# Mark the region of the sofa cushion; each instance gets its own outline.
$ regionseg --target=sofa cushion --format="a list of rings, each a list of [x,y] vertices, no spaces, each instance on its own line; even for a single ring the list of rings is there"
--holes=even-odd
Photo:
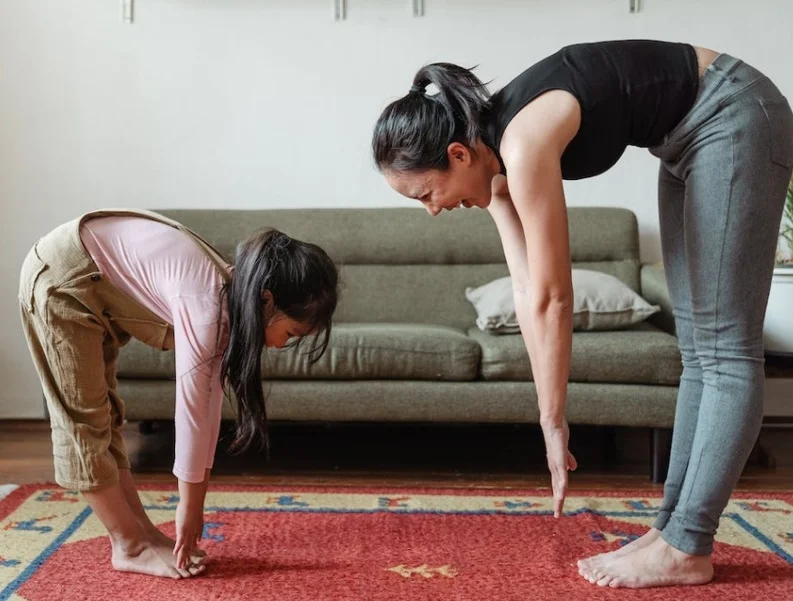
[[[461,331],[449,327],[406,324],[349,323],[335,326],[328,352],[314,365],[309,367],[306,354],[293,350],[269,351],[265,360],[269,365],[267,372],[277,379],[305,378],[322,379],[398,379],[421,380],[471,380],[477,377],[481,352],[478,344]]]
[[[660,311],[660,307],[651,305],[624,283],[614,276],[593,270],[572,268],[573,306],[573,329],[578,331],[617,330],[632,326]],[[479,287],[466,287],[465,295],[477,311],[476,325],[483,331],[502,334],[520,333],[520,325],[517,318],[511,276],[499,278]]]
[[[265,210],[209,209],[157,210],[200,233],[231,260],[237,243],[261,227],[276,227],[294,237],[321,245],[339,266],[343,291],[335,317],[337,323],[392,323],[444,325],[464,331],[474,323],[476,313],[464,295],[466,286],[479,286],[508,273],[497,228],[487,211],[470,210],[450,211],[431,219],[417,203],[410,207],[278,209]],[[573,267],[601,271],[615,276],[635,291],[639,291],[639,239],[636,215],[628,209],[603,207],[568,207],[570,251]]]
[[[268,385],[267,410],[268,418],[274,421],[403,422],[538,423],[539,414],[535,384],[531,382],[515,381],[482,381],[458,382],[379,380],[356,381],[346,380],[327,381],[317,380],[277,380]],[[573,382],[569,384],[565,413],[570,424],[671,428],[674,421],[677,388],[669,386]],[[175,404],[175,386],[167,380],[121,379],[119,383],[121,397],[129,400],[126,413],[130,420],[173,420]],[[223,419],[234,421],[236,404],[233,398],[223,403]]]
[[[446,212],[434,218],[429,218],[424,209],[415,203],[409,207],[272,209],[259,210],[217,209],[153,209],[159,213],[176,220],[203,236],[231,260],[236,244],[262,227],[275,227],[296,238],[316,243],[323,247],[334,260],[344,265],[447,265],[504,263],[504,254],[496,226],[487,211],[470,210]],[[569,207],[567,211],[571,258],[573,262],[632,262],[632,273],[624,272],[638,286],[639,236],[636,216],[630,209],[611,207]]]
[[[574,382],[636,383],[677,386],[682,369],[676,338],[647,323],[643,323],[627,330],[594,332],[574,332],[573,337],[572,357],[569,380]],[[491,335],[472,326],[468,335],[482,346],[482,378],[489,380],[532,380],[532,374],[528,355],[521,335]]]
[[[481,353],[479,344],[461,331],[449,327],[408,324],[347,324],[335,324],[328,350],[316,364],[310,367],[304,349],[269,350],[262,355],[262,372],[265,379],[391,379],[466,381],[476,379]],[[118,375],[122,378],[171,378],[174,374],[174,352],[159,352],[133,340],[120,354]]]

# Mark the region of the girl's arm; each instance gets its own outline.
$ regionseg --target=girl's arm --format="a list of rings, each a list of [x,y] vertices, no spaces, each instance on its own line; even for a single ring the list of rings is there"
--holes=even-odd
[[[178,555],[177,566],[183,566],[190,561],[190,552],[200,539],[203,531],[203,509],[220,428],[223,393],[220,377],[219,333],[217,294],[207,294],[170,298],[174,326],[176,373],[176,389],[175,426],[176,440],[174,474],[178,479],[180,501],[177,508],[175,554]]]

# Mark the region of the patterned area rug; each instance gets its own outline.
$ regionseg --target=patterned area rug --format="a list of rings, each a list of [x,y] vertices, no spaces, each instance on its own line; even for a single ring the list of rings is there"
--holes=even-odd
[[[114,572],[110,566],[109,543],[98,520],[78,494],[51,486],[22,486],[0,501],[0,601],[109,600],[216,600],[339,601],[423,600],[427,601],[645,599],[728,600],[793,599],[793,494],[756,494],[732,499],[722,520],[714,557],[716,572],[714,583],[703,587],[636,591],[601,589],[586,582],[577,574],[576,559],[616,548],[644,533],[654,517],[658,499],[632,493],[576,493],[568,499],[565,518],[554,521],[547,491],[326,489],[322,488],[214,487],[207,496],[204,545],[212,562],[202,577],[178,581]],[[148,487],[141,495],[152,520],[171,536],[177,499],[173,489]]]

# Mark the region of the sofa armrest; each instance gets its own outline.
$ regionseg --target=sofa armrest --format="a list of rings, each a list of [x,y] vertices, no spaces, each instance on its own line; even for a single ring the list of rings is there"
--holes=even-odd
[[[659,264],[643,264],[641,267],[641,296],[650,303],[661,307],[661,311],[652,316],[648,321],[654,325],[671,334],[675,335],[675,327],[671,300],[669,294],[664,271],[663,266]]]

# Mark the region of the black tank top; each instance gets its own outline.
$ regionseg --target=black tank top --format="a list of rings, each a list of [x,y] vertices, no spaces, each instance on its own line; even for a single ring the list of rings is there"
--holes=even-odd
[[[579,130],[564,152],[561,162],[563,179],[580,179],[601,174],[616,163],[628,145],[647,147],[659,144],[693,106],[699,83],[697,56],[693,45],[639,40],[625,40],[582,44],[568,46],[528,68],[491,98],[491,112],[484,118],[484,140],[499,154],[498,149],[505,129],[514,116],[533,99],[544,92],[555,89],[566,90],[576,97],[581,107],[581,122]]]

